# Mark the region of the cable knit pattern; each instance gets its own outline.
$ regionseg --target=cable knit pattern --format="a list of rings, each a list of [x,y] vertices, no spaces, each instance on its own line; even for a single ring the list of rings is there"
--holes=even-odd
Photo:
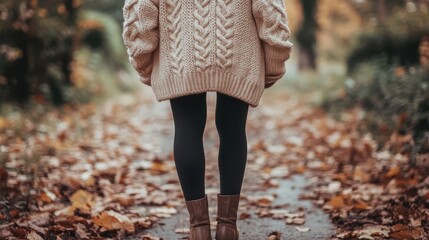
[[[285,61],[289,59],[293,44],[289,41],[290,33],[286,11],[283,0],[126,0],[123,8],[124,20],[123,38],[131,64],[136,70],[141,81],[152,88],[157,100],[162,101],[186,95],[211,91],[221,92],[246,102],[253,107],[257,106],[265,89],[270,87],[286,73]]]
[[[217,59],[216,63],[220,68],[224,68],[232,66],[232,61],[233,53],[232,49],[234,44],[232,40],[233,39],[234,31],[233,27],[234,25],[233,17],[233,13],[229,7],[234,0],[218,0],[216,12],[217,16],[216,23],[217,28],[216,35],[216,55]]]
[[[167,17],[170,42],[170,48],[172,61],[171,62],[171,70],[176,74],[180,74],[183,72],[182,55],[183,50],[181,45],[182,39],[181,33],[182,33],[181,11],[182,1],[180,0],[166,0],[166,10],[168,14]]]
[[[145,0],[141,1],[137,0],[126,0],[123,9],[124,16],[123,33],[122,34],[129,58],[129,60],[132,65],[137,71],[139,75],[140,81],[147,85],[151,85],[150,77],[153,65],[152,61],[153,57],[153,52],[157,45],[159,37],[158,31],[156,30],[158,18],[158,9],[156,5],[149,0]],[[141,20],[139,17],[143,13],[151,19],[144,25],[140,24]],[[145,37],[141,36],[145,33]]]
[[[265,83],[267,86],[271,86],[283,76],[286,70],[283,62],[289,59],[292,46],[292,42],[289,42],[290,34],[287,17],[282,0],[260,0],[258,1],[253,1],[253,12],[260,37],[262,41],[265,54],[265,60],[266,76]]]
[[[195,18],[194,23],[195,31],[194,29],[195,49],[194,53],[195,57],[195,64],[198,71],[203,71],[207,69],[210,65],[209,56],[211,50],[210,45],[210,30],[209,26],[210,0],[195,0],[195,5],[194,16]]]

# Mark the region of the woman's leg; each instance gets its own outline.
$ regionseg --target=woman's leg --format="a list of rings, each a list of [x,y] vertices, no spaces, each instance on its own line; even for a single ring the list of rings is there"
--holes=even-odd
[[[206,93],[188,95],[170,99],[170,103],[173,115],[175,128],[174,139],[174,159],[181,187],[186,201],[203,198],[205,195],[205,159],[203,143],[203,135],[205,127],[207,114],[206,99]]]
[[[216,115],[216,125],[220,139],[220,143],[218,163],[220,178],[220,194],[225,195],[234,195],[240,193],[247,160],[247,148],[246,125],[248,109],[249,105],[245,102],[233,97],[217,92]]]

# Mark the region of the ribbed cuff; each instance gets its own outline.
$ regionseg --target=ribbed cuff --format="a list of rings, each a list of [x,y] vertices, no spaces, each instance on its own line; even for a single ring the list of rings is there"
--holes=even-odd
[[[143,83],[149,86],[151,86],[151,76],[153,65],[152,59],[153,58],[145,56],[147,57],[134,57],[136,58],[131,57],[132,62],[133,66],[137,72],[139,77],[139,80]]]
[[[290,56],[290,49],[284,49],[286,48],[270,45],[268,43],[264,43],[265,65],[265,74],[266,80],[265,78],[266,83],[270,83],[274,82],[278,80],[284,75],[286,70],[285,67],[285,62]]]
[[[150,75],[149,77],[146,77],[139,75],[139,80],[144,84],[148,86],[151,86],[151,79]]]

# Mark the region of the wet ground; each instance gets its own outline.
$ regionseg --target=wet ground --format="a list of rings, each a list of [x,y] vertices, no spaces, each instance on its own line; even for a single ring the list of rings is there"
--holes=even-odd
[[[278,220],[270,218],[259,218],[254,212],[250,212],[250,218],[239,220],[237,223],[240,233],[240,238],[249,240],[266,239],[270,233],[277,231],[281,233],[280,239],[329,239],[334,232],[334,228],[330,221],[328,216],[318,208],[313,207],[311,202],[303,200],[299,200],[298,197],[306,183],[306,177],[297,175],[287,180],[281,181],[278,189],[269,190],[268,194],[274,193],[278,195],[273,204],[277,205],[288,204],[291,206],[287,209],[297,209],[302,207],[306,213],[306,223],[300,227],[309,227],[310,231],[302,233],[296,230],[294,225],[286,225],[284,220]],[[153,228],[145,232],[165,239],[186,239],[186,234],[179,234],[175,233],[175,229],[187,228],[188,224],[187,220],[188,214],[184,208],[171,218],[162,220],[155,224]],[[209,208],[211,220],[216,218],[216,198],[214,193],[208,193],[209,197]],[[212,222],[212,235],[214,236],[215,225]],[[267,192],[252,192],[255,193],[267,194]],[[138,238],[128,238],[131,239],[140,239]]]
[[[248,218],[238,220],[237,224],[240,232],[240,238],[249,240],[266,239],[269,234],[276,231],[280,233],[280,239],[329,239],[333,234],[335,229],[327,214],[307,200],[300,200],[299,197],[304,190],[308,177],[304,175],[293,175],[287,178],[283,178],[279,179],[277,188],[262,189],[255,186],[262,181],[260,175],[260,170],[255,162],[258,158],[249,151],[249,156],[241,194],[246,196],[265,195],[270,195],[275,196],[272,206],[281,206],[291,212],[295,212],[300,210],[305,212],[305,218],[306,222],[298,227],[310,228],[309,232],[301,232],[296,229],[297,225],[290,225],[286,224],[284,219],[275,219],[268,217],[264,217],[260,218],[257,214],[257,209],[246,205],[247,203],[241,200],[239,214],[245,212],[250,214]],[[214,119],[215,95],[211,92],[208,96],[208,119],[204,139],[206,158],[206,192],[209,197],[209,210],[211,218],[213,236],[214,236],[216,212],[216,197],[219,187],[217,164],[218,138],[214,123]],[[187,233],[176,233],[175,231],[179,229],[186,229],[189,227],[187,211],[183,201],[183,207],[178,209],[178,213],[169,218],[163,219],[155,223],[153,227],[132,237],[126,239],[141,239],[141,236],[145,234],[165,239],[187,239]],[[165,134],[159,134],[157,139],[153,139],[154,134],[150,140],[151,144],[158,145],[159,154],[171,154],[173,143],[173,126],[171,121],[168,126],[160,130]],[[159,119],[169,119],[170,110],[170,106],[168,102],[163,102],[145,106],[141,114],[158,114]],[[255,121],[252,116],[256,117],[256,112],[261,110],[264,107],[249,109],[249,121]],[[258,132],[248,131],[248,142],[249,146],[255,144],[253,140]],[[149,139],[142,139],[142,141],[149,141]]]

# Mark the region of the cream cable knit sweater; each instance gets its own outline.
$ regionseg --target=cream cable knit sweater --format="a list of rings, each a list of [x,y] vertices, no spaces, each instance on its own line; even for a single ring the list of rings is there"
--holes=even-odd
[[[129,56],[129,60],[138,73],[141,82],[151,87],[158,101],[165,100],[185,95],[210,91],[217,91],[240,99],[248,103],[253,107],[257,106],[264,90],[270,87],[285,74],[285,61],[289,58],[293,43],[289,42],[290,32],[283,0],[126,0],[123,8],[124,20],[122,36]]]

